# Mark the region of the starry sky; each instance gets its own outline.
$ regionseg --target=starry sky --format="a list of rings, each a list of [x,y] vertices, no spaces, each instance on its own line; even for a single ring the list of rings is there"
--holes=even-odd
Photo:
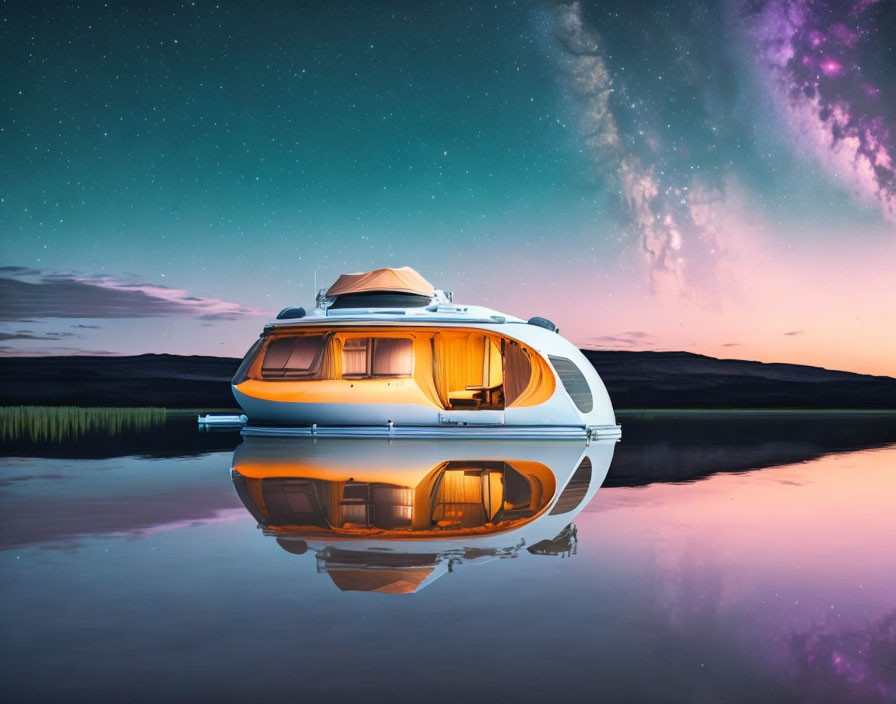
[[[168,352],[241,356],[268,318],[285,305],[312,305],[315,291],[345,272],[409,264],[461,302],[484,304],[521,317],[547,316],[583,348],[685,350],[718,356],[809,364],[896,376],[896,2],[890,0],[742,0],[659,2],[204,2],[4,3],[0,7],[3,65],[0,115],[0,355]]]

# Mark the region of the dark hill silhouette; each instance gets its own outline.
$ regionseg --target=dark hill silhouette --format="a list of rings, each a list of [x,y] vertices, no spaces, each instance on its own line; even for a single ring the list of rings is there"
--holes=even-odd
[[[160,406],[172,408],[236,408],[229,383],[241,360],[235,358],[160,354],[147,354],[137,356],[89,356],[6,358],[0,360],[0,404],[79,405]]]
[[[802,365],[715,358],[686,352],[583,351],[604,380],[616,408],[788,408],[809,409],[832,408],[855,409],[896,409],[896,378],[867,375]]]
[[[616,408],[695,408],[896,409],[896,378],[873,376],[793,364],[771,364],[739,360],[725,360],[684,352],[583,351],[604,379]],[[133,356],[14,357],[0,358],[0,404],[156,406],[211,409],[236,407],[228,384],[240,361],[236,358],[150,354]]]

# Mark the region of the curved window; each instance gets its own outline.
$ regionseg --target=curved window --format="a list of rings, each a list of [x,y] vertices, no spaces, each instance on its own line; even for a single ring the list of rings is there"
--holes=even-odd
[[[578,409],[583,413],[591,412],[593,408],[593,400],[588,382],[579,368],[570,359],[549,355],[550,361],[556,370],[562,384]]]
[[[264,342],[264,338],[259,338],[252,346],[246,354],[235,374],[232,380],[232,385],[237,385],[247,380],[249,376],[250,369],[261,347]]]
[[[592,474],[592,464],[590,458],[585,456],[561,494],[549,515],[555,515],[567,513],[578,507],[586,495],[591,482]]]

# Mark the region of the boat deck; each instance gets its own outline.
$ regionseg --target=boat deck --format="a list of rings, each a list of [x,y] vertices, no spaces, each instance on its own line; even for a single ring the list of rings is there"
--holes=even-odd
[[[621,425],[573,426],[459,425],[429,426],[397,425],[393,424],[373,426],[324,426],[320,425],[282,426],[252,424],[245,415],[214,415],[208,414],[197,417],[200,430],[230,430],[241,429],[241,434],[248,436],[275,437],[386,438],[418,438],[441,439],[457,438],[468,439],[564,439],[592,441],[619,441],[621,437]]]

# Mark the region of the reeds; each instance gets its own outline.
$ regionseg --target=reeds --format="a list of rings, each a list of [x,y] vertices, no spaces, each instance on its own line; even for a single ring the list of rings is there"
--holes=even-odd
[[[31,442],[59,442],[76,439],[89,434],[102,434],[110,437],[131,431],[140,431],[164,424],[167,411],[163,408],[116,407],[20,406],[0,407],[0,442],[27,440]]]

